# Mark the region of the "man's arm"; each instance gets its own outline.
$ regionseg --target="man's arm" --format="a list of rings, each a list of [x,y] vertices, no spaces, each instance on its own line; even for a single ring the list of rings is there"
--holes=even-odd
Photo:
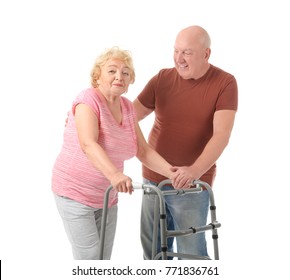
[[[176,171],[172,179],[174,187],[177,188],[189,187],[190,182],[193,180],[199,179],[217,160],[220,156],[228,144],[234,123],[236,111],[230,110],[221,110],[215,112],[213,123],[213,135],[205,147],[202,153],[198,158],[191,166],[173,167],[172,171]]]
[[[133,103],[137,116],[137,120],[140,121],[150,114],[152,111],[153,113],[153,109],[150,109],[146,107],[136,98]]]

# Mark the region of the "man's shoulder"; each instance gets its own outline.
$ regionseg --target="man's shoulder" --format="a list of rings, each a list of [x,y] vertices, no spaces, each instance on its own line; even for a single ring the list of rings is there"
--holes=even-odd
[[[177,72],[175,67],[171,67],[173,68],[164,68],[160,70],[156,76],[159,78],[172,78],[176,76],[178,76],[178,72]]]
[[[234,75],[226,71],[225,70],[211,64],[210,67],[210,72],[215,75],[225,76],[229,77],[234,78]]]
[[[176,68],[174,67],[170,67],[172,68],[164,68],[159,71],[159,73],[168,74],[172,74],[177,73]]]

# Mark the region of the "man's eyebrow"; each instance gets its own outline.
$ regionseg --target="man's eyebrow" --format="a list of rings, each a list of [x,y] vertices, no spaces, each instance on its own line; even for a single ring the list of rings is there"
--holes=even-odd
[[[175,50],[188,51],[192,51],[194,50],[190,48],[182,49],[181,49],[174,47]]]

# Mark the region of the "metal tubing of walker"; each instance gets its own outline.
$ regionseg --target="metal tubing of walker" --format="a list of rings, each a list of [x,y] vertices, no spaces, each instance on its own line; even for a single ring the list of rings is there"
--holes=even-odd
[[[203,187],[208,191],[209,195],[210,204],[211,220],[211,224],[200,227],[195,229],[194,228],[195,233],[204,231],[208,230],[212,230],[212,234],[214,250],[214,259],[219,261],[218,236],[217,229],[222,225],[216,221],[216,209],[213,191],[210,185],[203,181],[197,180],[192,181],[192,186],[196,186],[193,188],[176,190],[178,189],[171,190],[167,190],[162,192],[163,195],[182,195],[186,193],[190,193],[199,192],[203,191]],[[192,234],[193,232],[193,228],[183,231],[167,231],[167,236],[178,236]],[[169,185],[172,183],[169,179],[161,182],[157,187],[161,189],[164,185]],[[172,253],[168,252],[168,256]],[[155,256],[155,260],[156,258],[158,256]]]
[[[193,181],[193,184],[204,187],[209,192],[210,204],[211,220],[212,224],[215,224],[216,222],[216,208],[215,204],[214,195],[211,186],[205,182],[198,180]],[[215,260],[219,260],[219,256],[218,239],[217,227],[216,227],[212,229],[212,234],[214,250],[214,258]],[[219,225],[220,227],[220,224]]]
[[[152,254],[151,259],[157,259],[161,256],[163,260],[167,260],[167,256],[181,256],[177,254],[179,253],[167,252],[167,237],[182,236],[200,232],[210,230],[212,230],[212,234],[214,249],[214,259],[219,260],[218,239],[217,229],[222,225],[216,221],[216,210],[213,192],[209,184],[205,182],[198,180],[193,181],[192,184],[194,188],[187,189],[160,191],[163,186],[171,184],[171,180],[163,180],[157,187],[150,184],[135,183],[134,188],[139,188],[144,189],[146,193],[150,194],[151,190],[153,195],[158,195],[159,206],[156,199],[154,213],[153,239]],[[166,195],[182,195],[187,193],[202,192],[204,187],[209,193],[211,217],[211,224],[195,228],[191,228],[187,230],[173,231],[168,231],[166,225],[166,213],[164,197]],[[113,187],[109,186],[105,193],[100,238],[100,247],[98,259],[103,259],[105,239],[109,196],[110,192]],[[160,224],[161,252],[157,254],[158,224],[160,220]],[[194,256],[196,257],[193,259],[203,259],[203,257]],[[190,255],[183,254],[186,257],[191,258]],[[158,214],[160,215],[158,220]]]
[[[154,213],[154,218],[153,235],[152,250],[152,254],[151,259],[155,259],[154,258],[157,252],[157,244],[158,228],[158,224],[160,220],[160,233],[161,245],[162,253],[161,251],[162,259],[167,259],[167,238],[166,234],[167,230],[166,221],[166,211],[164,199],[162,192],[159,188],[153,185],[148,184],[144,184],[143,187],[149,194],[148,190],[149,188],[152,192],[152,193],[158,196],[159,204],[155,200]],[[158,220],[158,214],[160,215]]]
[[[103,259],[104,250],[105,238],[106,226],[107,218],[109,194],[113,187],[111,186],[109,186],[105,193],[104,199],[104,203],[102,215],[101,230],[100,239],[100,243],[98,259],[101,260]]]
[[[98,258],[99,260],[103,260],[104,249],[106,230],[107,215],[108,209],[108,203],[110,191],[111,191],[113,187],[109,186],[105,192],[103,208],[100,238],[100,244]],[[166,213],[164,199],[162,195],[162,192],[156,186],[148,184],[143,184],[133,183],[134,190],[136,188],[141,189],[139,188],[146,189],[151,189],[154,193],[158,195],[159,199],[159,207],[160,215],[163,215],[164,218]],[[166,219],[161,219],[160,224],[161,242],[161,246],[165,248],[167,248],[166,227]],[[167,258],[167,253],[166,251],[162,253],[162,258],[165,259]]]
[[[160,211],[159,207],[159,203],[157,199],[155,199],[154,206],[154,215],[153,226],[152,241],[152,245],[151,260],[154,259],[154,258],[157,253],[158,235],[159,219],[160,221],[159,215],[159,211]],[[147,259],[147,256],[146,257]]]

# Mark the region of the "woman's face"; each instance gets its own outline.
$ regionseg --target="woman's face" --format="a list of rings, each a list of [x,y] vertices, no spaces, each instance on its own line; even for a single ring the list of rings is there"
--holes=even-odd
[[[113,59],[109,59],[106,63],[101,69],[101,73],[98,81],[98,87],[101,91],[104,94],[114,96],[119,96],[124,93],[127,92],[129,85],[132,81],[132,77],[130,68],[122,61]]]

